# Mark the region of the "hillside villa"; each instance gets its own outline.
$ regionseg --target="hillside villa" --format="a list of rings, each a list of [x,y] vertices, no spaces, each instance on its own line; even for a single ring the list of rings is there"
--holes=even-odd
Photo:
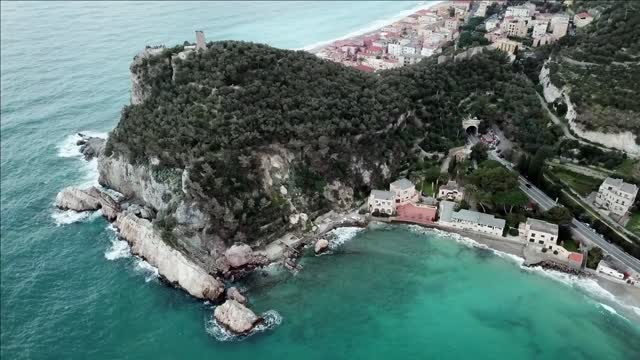
[[[446,200],[459,202],[463,200],[464,194],[463,188],[460,186],[458,184],[455,180],[450,180],[446,184],[439,187],[437,199],[442,200]]]
[[[595,200],[595,205],[608,211],[615,216],[621,217],[625,215],[634,202],[638,192],[638,188],[636,185],[624,182],[622,179],[607,177],[599,187]]]

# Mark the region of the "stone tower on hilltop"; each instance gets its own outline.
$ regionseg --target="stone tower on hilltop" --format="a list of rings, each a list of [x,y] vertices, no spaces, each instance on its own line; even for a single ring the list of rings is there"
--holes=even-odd
[[[203,31],[195,31],[196,37],[196,50],[206,50],[206,43],[204,33]]]

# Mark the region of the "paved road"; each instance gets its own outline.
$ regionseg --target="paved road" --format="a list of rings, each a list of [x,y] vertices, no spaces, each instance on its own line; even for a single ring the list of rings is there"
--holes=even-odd
[[[633,270],[640,273],[640,260],[633,257],[611,243],[610,243],[599,234],[583,223],[574,218],[572,221],[572,227],[582,236],[598,246],[615,258]],[[523,177],[519,176],[520,189],[531,199],[539,205],[545,211],[553,207],[558,205],[554,200],[550,198],[542,191]],[[490,152],[490,156],[493,160],[497,160],[508,168],[512,170],[512,164],[505,160],[498,157],[494,152]]]

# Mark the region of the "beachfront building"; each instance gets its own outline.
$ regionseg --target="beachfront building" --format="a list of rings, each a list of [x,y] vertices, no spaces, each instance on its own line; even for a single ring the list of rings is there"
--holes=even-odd
[[[599,263],[596,270],[598,273],[601,273],[614,278],[616,279],[623,280],[625,276],[624,274],[619,272],[611,267],[608,263],[603,260],[599,262]]]
[[[369,197],[368,201],[369,211],[372,214],[382,214],[391,215],[395,213],[395,195],[393,192],[381,190],[372,190]]]
[[[462,188],[458,184],[455,180],[452,180],[443,185],[439,187],[438,192],[438,199],[443,199],[451,201],[462,201],[464,196],[464,192]]]
[[[594,19],[589,13],[585,12],[577,13],[574,17],[574,23],[576,27],[580,28],[585,26],[591,23]]]
[[[464,209],[455,212],[455,203],[450,201],[440,201],[439,210],[440,217],[438,221],[441,225],[463,230],[476,232],[496,236],[502,236],[505,224],[505,220],[496,218],[492,215]]]
[[[525,224],[520,223],[519,233],[525,239],[527,244],[554,248],[558,239],[558,225],[532,218],[528,218]]]
[[[636,185],[624,182],[622,179],[607,177],[599,187],[595,200],[596,205],[609,211],[615,215],[620,216],[624,216],[633,204],[638,192],[638,188]]]
[[[394,193],[395,195],[394,199],[396,204],[404,204],[409,202],[413,202],[417,201],[418,195],[415,186],[412,182],[405,178],[402,178],[391,183],[389,188],[390,192]]]
[[[567,34],[568,27],[569,21],[569,16],[564,14],[555,14],[551,19],[550,23],[550,27],[552,34],[555,39],[559,39]]]

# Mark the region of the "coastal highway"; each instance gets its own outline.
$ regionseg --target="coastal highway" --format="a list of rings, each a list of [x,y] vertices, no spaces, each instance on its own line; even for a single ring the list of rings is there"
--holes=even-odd
[[[636,272],[640,273],[640,260],[628,254],[613,244],[609,242],[587,225],[574,218],[572,221],[572,226],[575,231],[589,241],[597,245],[610,255],[618,260]],[[520,189],[531,199],[539,205],[545,211],[553,207],[558,205],[556,202],[522,176],[519,176]],[[492,159],[498,161],[509,169],[513,169],[512,164],[505,160],[498,157],[493,150],[489,154]]]

